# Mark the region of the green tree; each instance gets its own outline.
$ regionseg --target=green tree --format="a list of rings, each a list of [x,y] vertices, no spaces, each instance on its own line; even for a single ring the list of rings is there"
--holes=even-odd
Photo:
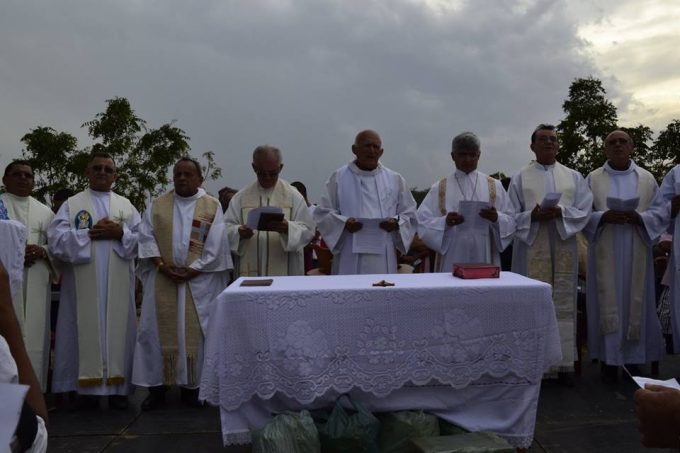
[[[95,144],[78,150],[76,138],[66,132],[59,133],[48,127],[37,127],[23,137],[22,141],[26,146],[22,156],[32,163],[36,177],[36,195],[42,199],[57,189],[66,187],[78,192],[87,186],[84,172],[92,152],[105,152],[112,155],[117,166],[116,192],[128,198],[139,210],[143,209],[146,198],[158,196],[170,182],[169,170],[178,158],[187,154],[190,148],[185,132],[171,123],[164,124],[156,129],[148,128],[145,121],[136,115],[127,99],[118,97],[106,101],[107,107],[105,111],[96,115],[94,119],[83,124]],[[202,155],[208,164],[202,167],[206,176],[215,179],[221,175],[221,169],[214,163],[214,152],[208,151]]]
[[[35,186],[34,195],[37,199],[45,201],[49,195],[62,188],[77,187],[81,184],[79,180],[84,178],[83,172],[74,167],[73,157],[77,152],[77,139],[71,134],[64,132],[58,132],[50,127],[38,126],[20,138],[26,147],[22,152],[23,158],[29,161],[34,171],[35,179]]]
[[[648,161],[649,168],[658,180],[662,179],[676,164],[680,163],[680,120],[675,119],[667,125],[665,130],[661,131],[652,146],[652,156]]]
[[[617,120],[617,113],[616,108],[605,96],[606,92],[601,81],[592,77],[575,79],[570,86],[568,99],[563,103],[563,109],[567,116],[557,125],[561,146],[559,157],[561,163],[579,171],[585,176],[594,169],[602,165],[606,159],[603,152],[603,144],[607,134],[616,128]]]

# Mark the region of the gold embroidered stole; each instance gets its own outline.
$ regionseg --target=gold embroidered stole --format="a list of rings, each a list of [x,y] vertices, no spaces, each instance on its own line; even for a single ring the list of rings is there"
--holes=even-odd
[[[192,296],[190,284],[186,284],[184,307],[183,315],[178,313],[178,286],[168,277],[160,272],[156,272],[155,281],[155,301],[158,331],[163,359],[163,380],[166,385],[175,385],[177,378],[177,361],[186,359],[187,385],[192,386],[196,385],[196,360],[198,347],[203,334],[201,329],[196,307]],[[153,205],[152,217],[155,239],[160,251],[162,260],[168,265],[174,265],[173,246],[174,190],[156,199]],[[187,259],[188,265],[201,257],[205,241],[215,216],[218,200],[206,195],[196,201],[192,222]],[[182,335],[185,343],[186,358],[178,357],[178,335]],[[185,332],[178,332],[178,316],[183,316]]]
[[[604,335],[617,332],[620,326],[620,319],[617,303],[617,288],[615,280],[615,274],[612,270],[612,264],[614,260],[614,224],[603,224],[595,248],[597,291],[598,295],[599,323],[600,333]],[[645,245],[638,229],[645,226],[625,225],[622,227],[634,229],[632,249],[632,274],[630,295],[619,295],[623,298],[630,297],[629,314],[629,321],[626,332],[626,339],[631,340],[640,340],[641,322],[643,308],[647,265],[647,254]],[[594,210],[601,211],[607,211],[607,199],[609,192],[610,176],[603,167],[592,172],[590,181],[594,200]],[[635,171],[638,177],[638,192],[640,200],[636,212],[643,212],[647,210],[652,200],[656,184],[652,175],[643,169],[636,167]]]
[[[527,251],[527,276],[552,285],[553,298],[561,341],[563,358],[560,366],[556,367],[558,371],[572,371],[575,358],[575,302],[577,287],[577,251],[574,241],[562,240],[552,222],[539,222],[536,238]],[[545,195],[545,172],[538,163],[533,162],[521,172],[522,191],[525,209],[529,210],[541,203]],[[556,191],[561,193],[559,206],[573,206],[576,187],[573,177],[568,168],[556,162],[553,168],[553,173]],[[551,228],[553,239],[551,244]]]
[[[94,240],[91,245],[91,258],[89,263],[73,265],[76,297],[79,364],[79,385],[83,386],[104,384],[109,385],[118,385],[124,383],[126,357],[126,344],[131,285],[130,270],[131,262],[120,258],[112,248],[114,241],[107,241],[110,249],[108,264],[108,282],[99,282],[96,265],[97,260]],[[82,222],[88,215],[94,225],[99,221],[88,189],[68,199],[71,228],[88,227]],[[129,223],[133,211],[132,206],[127,199],[111,192],[110,196],[109,219],[119,223]],[[105,350],[101,351],[100,342],[99,322],[100,316],[99,309],[100,305],[98,286],[101,283],[107,284],[106,327]],[[103,363],[105,357],[107,365],[107,380],[103,381]]]
[[[243,252],[240,258],[239,271],[241,276],[284,276],[289,274],[288,263],[288,254],[282,245],[287,239],[282,237],[278,232],[256,230],[254,236],[249,239],[245,240]],[[241,202],[241,220],[244,224],[249,212],[253,209],[264,206],[270,206],[282,208],[285,220],[291,221],[293,209],[292,196],[290,185],[279,178],[276,185],[268,196],[264,195],[256,182],[245,188]]]

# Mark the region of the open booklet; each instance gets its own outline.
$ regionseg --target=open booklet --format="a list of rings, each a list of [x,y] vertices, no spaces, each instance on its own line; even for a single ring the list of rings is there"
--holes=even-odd
[[[489,222],[478,214],[482,209],[486,209],[491,207],[489,203],[484,201],[472,201],[467,200],[459,202],[458,213],[463,216],[464,222],[456,226],[459,232],[464,231],[481,230],[488,231]]]
[[[558,192],[552,192],[546,194],[539,207],[542,209],[552,208],[557,206],[561,198],[562,193]]]
[[[278,207],[259,207],[248,212],[246,226],[252,230],[265,231],[269,230],[267,226],[270,221],[281,221],[285,218],[282,209]]]

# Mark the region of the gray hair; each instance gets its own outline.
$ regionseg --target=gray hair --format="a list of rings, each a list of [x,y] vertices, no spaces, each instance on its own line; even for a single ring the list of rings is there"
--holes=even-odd
[[[478,153],[480,150],[480,142],[478,137],[474,133],[470,132],[464,132],[453,138],[452,145],[452,154],[460,150],[476,150]]]
[[[253,162],[256,162],[270,155],[275,156],[278,162],[282,164],[282,157],[280,149],[271,145],[261,145],[256,147],[253,153]]]

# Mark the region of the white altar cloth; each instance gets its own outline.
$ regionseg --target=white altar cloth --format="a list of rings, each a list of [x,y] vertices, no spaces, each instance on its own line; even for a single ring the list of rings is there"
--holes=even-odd
[[[447,273],[297,277],[274,277],[270,287],[242,287],[240,277],[217,298],[207,335],[200,398],[220,407],[224,444],[248,443],[251,430],[261,428],[276,411],[329,406],[340,393],[349,393],[374,411],[424,409],[468,429],[492,431],[506,438],[515,447],[528,447],[532,442],[541,377],[548,367],[562,359],[550,285],[504,271],[499,279],[461,280]],[[373,283],[384,279],[396,284],[391,287],[372,287]]]

